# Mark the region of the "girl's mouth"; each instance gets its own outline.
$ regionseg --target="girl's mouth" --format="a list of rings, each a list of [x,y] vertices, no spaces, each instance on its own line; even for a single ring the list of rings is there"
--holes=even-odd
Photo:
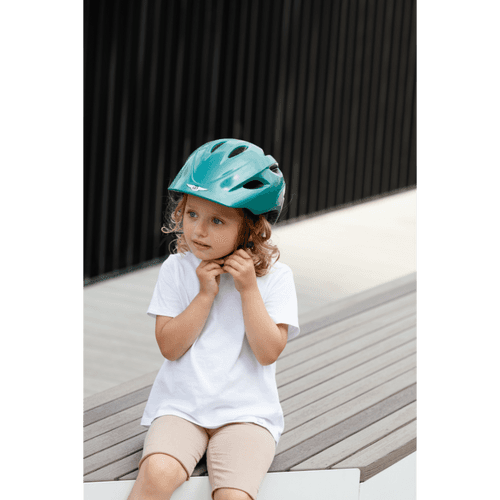
[[[193,245],[194,243],[195,247],[200,249],[205,250],[210,248],[210,246],[193,240]]]

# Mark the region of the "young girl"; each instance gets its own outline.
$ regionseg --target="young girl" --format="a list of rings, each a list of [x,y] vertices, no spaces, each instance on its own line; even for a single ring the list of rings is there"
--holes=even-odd
[[[189,478],[205,451],[213,500],[256,500],[259,487],[272,462],[284,424],[275,378],[276,361],[288,341],[299,334],[296,293],[291,268],[277,261],[279,250],[270,243],[271,225],[277,220],[283,206],[285,183],[275,160],[253,144],[236,139],[222,139],[204,144],[192,154],[168,189],[180,197],[171,216],[171,224],[163,231],[177,233],[177,253],[170,255],[162,265],[148,313],[156,318],[156,340],[165,359],[152,388],[141,423],[149,427],[137,478],[128,500],[169,499],[176,488]]]

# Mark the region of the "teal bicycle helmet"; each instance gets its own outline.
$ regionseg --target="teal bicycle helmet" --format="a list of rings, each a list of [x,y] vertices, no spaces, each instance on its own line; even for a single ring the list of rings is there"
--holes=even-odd
[[[219,139],[202,145],[192,153],[168,189],[175,192],[190,194],[233,208],[245,208],[255,215],[263,214],[272,225],[277,221],[283,207],[285,191],[285,181],[276,161],[272,156],[264,154],[263,150],[250,142],[236,139]]]

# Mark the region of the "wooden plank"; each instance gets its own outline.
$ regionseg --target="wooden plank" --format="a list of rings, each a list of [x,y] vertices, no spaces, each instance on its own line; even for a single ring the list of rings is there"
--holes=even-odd
[[[316,401],[285,416],[285,423],[287,431],[290,431],[310,420],[312,416],[317,417],[323,413],[333,410],[348,401],[356,398],[377,387],[390,381],[416,367],[416,357],[410,356],[377,372],[376,375],[363,378],[348,386],[327,395]]]
[[[109,402],[92,409],[84,413],[84,426],[88,425],[102,419],[143,402],[148,400],[151,387],[147,386],[124,396],[118,399]]]
[[[142,450],[144,442],[145,433],[132,438],[93,455],[84,460],[84,476],[96,471],[101,470],[105,467],[118,461],[122,457],[126,457]]]
[[[286,370],[281,371],[276,374],[276,380],[279,387],[301,379],[307,375],[355,353],[372,346],[375,350],[380,342],[388,342],[392,337],[396,336],[402,332],[409,331],[415,323],[415,314],[404,319],[372,332],[359,338],[351,341],[347,341],[343,344],[335,348],[317,356],[313,359],[308,360]],[[411,340],[414,335],[407,339]]]
[[[208,475],[207,467],[206,462],[206,453],[202,458],[196,466],[191,476],[191,477],[206,476]],[[136,469],[129,473],[125,475],[118,478],[120,480],[133,480],[137,479],[138,473],[138,467]],[[137,467],[140,460],[139,458],[137,461]]]
[[[88,474],[84,475],[84,482],[112,481],[120,479],[136,479],[138,472],[138,465],[142,456],[142,448],[141,450],[124,457]],[[202,464],[198,464],[193,472],[192,476],[200,476],[207,475],[206,465]]]
[[[358,293],[341,298],[319,308],[303,314],[301,318],[304,325],[311,323],[319,318],[327,317],[342,313],[358,303],[365,303],[369,306],[361,309],[365,310],[370,309],[389,301],[399,296],[408,294],[417,289],[417,273],[411,273],[396,279],[368,289]],[[380,300],[372,300],[378,296]],[[387,293],[390,299],[385,299]]]
[[[283,404],[287,399],[296,395],[311,387],[321,384],[324,381],[332,378],[340,374],[392,350],[400,348],[406,344],[414,342],[416,329],[414,328],[400,333],[366,348],[362,350],[349,353],[344,357],[317,370],[312,370],[309,374],[305,374],[300,378],[284,385],[278,385],[278,391],[280,396],[280,400]]]
[[[87,441],[96,437],[102,435],[126,424],[141,418],[147,402],[143,402],[120,412],[88,425],[84,429],[84,441]]]
[[[307,313],[303,315],[303,321],[305,325],[301,331],[301,335],[305,335],[311,332],[359,313],[381,305],[403,295],[416,291],[416,273],[410,273],[410,274],[350,296],[341,299],[333,302],[329,305],[323,306],[318,310]]]
[[[369,361],[344,372],[337,376],[326,380],[321,383],[282,402],[281,405],[284,413],[288,414],[308,405],[333,392],[349,385],[370,375],[377,376],[377,371],[410,356],[415,360],[416,342],[412,341],[403,345],[399,348],[390,351]]]
[[[371,445],[348,458],[335,464],[331,469],[347,468],[355,467],[361,469],[361,483],[393,464],[412,453],[416,451],[416,419],[405,426],[395,431],[384,438]]]
[[[159,370],[155,370],[143,376],[136,378],[94,395],[88,397],[84,399],[84,410],[85,412],[111,401],[119,399],[119,398],[148,386],[152,385]]]
[[[319,469],[323,470],[331,467],[335,464],[347,458],[354,453],[370,445],[386,436],[394,430],[403,426],[416,419],[416,401],[406,406],[354,434],[319,453],[289,469],[292,470],[312,470]]]
[[[140,425],[140,419],[138,419],[116,428],[104,434],[103,434],[84,442],[84,458],[90,457],[92,455],[130,439],[138,435],[147,432],[147,428]]]
[[[300,335],[288,342],[279,359],[279,361],[295,352],[299,351],[313,342],[321,340],[329,335],[334,335],[341,332],[361,325],[373,321],[378,318],[398,311],[405,310],[409,307],[416,311],[416,291],[375,307],[351,317],[347,318],[325,328],[319,329],[312,333],[304,337]],[[305,325],[301,322],[301,328]]]
[[[404,324],[413,325],[415,321],[415,316],[414,309],[410,306],[402,311],[396,311],[389,315],[378,317],[369,322],[363,324],[334,334],[330,326],[326,328],[314,333],[314,335],[319,334],[309,345],[304,345],[302,349],[283,359],[278,359],[277,364],[277,372],[281,373],[290,368],[294,368],[299,364],[317,357],[325,352],[343,344],[350,342],[367,334],[395,323],[403,322]],[[410,318],[412,320],[405,321],[403,320]]]
[[[416,383],[385,399],[324,430],[284,452],[278,452],[271,466],[271,471],[285,471],[289,470],[294,466],[315,455],[321,452],[327,448],[338,443],[375,422],[400,409],[416,400]]]
[[[140,450],[106,466],[92,472],[84,475],[84,482],[103,481],[112,481],[131,472],[138,467],[139,462],[142,456],[142,450]]]
[[[353,399],[318,416],[289,431],[285,431],[282,436],[278,445],[277,453],[281,453],[314,436],[320,432],[344,420],[394,394],[415,383],[416,375],[416,370],[413,369],[379,386],[374,388],[358,397]]]

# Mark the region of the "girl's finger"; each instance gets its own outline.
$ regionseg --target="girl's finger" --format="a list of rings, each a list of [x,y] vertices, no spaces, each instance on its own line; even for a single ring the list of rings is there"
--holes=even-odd
[[[247,261],[238,255],[233,255],[232,259],[234,259],[231,261],[235,262],[241,266],[245,266],[247,263]]]
[[[250,255],[251,253],[249,249],[239,249],[232,255],[239,256],[245,259],[250,259],[251,257]]]
[[[221,267],[220,265],[214,262],[209,262],[202,268],[206,271],[210,271],[214,269],[220,269]]]
[[[235,273],[239,273],[239,270],[233,267],[234,266],[230,263],[226,263],[224,267],[225,272],[226,272],[232,275]]]
[[[225,263],[224,267],[228,266],[229,265],[239,271],[242,269],[243,265],[243,263],[242,262],[238,262],[235,258],[232,258],[232,259]]]

